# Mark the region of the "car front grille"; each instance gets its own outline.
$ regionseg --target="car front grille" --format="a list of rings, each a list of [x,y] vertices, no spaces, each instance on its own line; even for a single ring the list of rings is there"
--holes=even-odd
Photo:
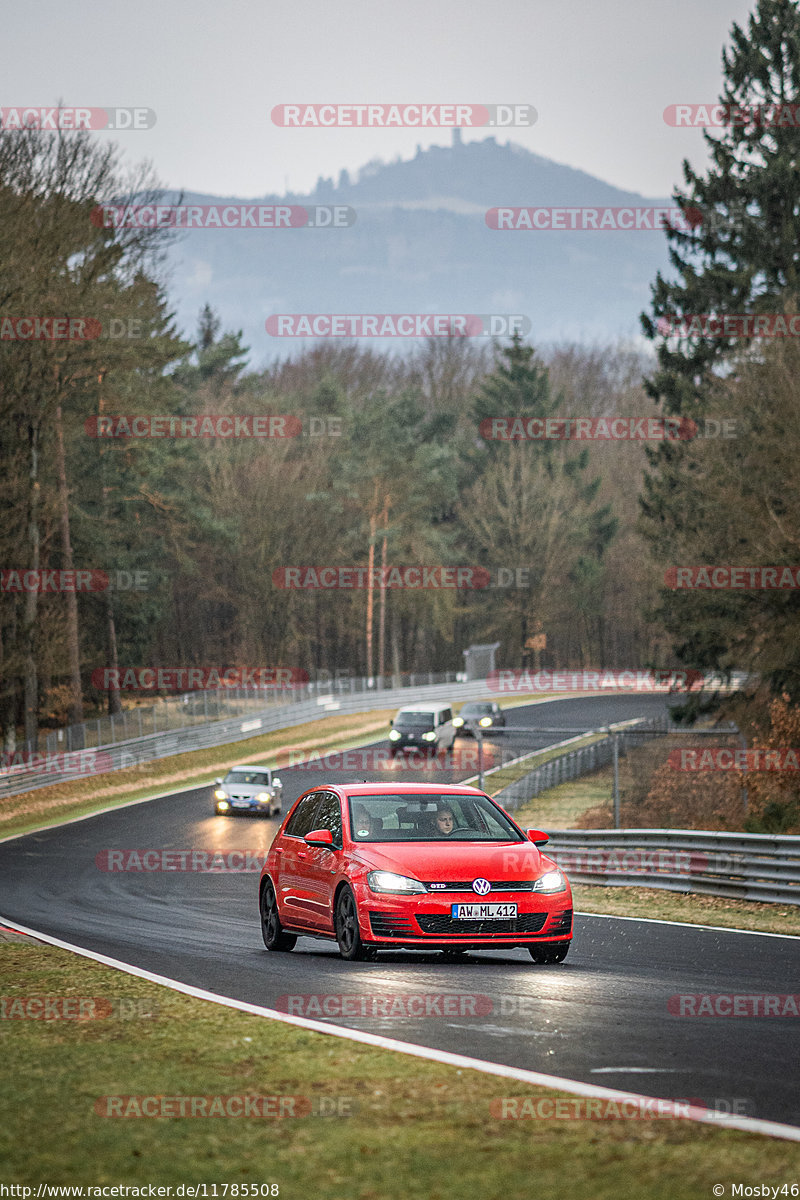
[[[517,918],[502,920],[457,920],[446,914],[417,914],[417,922],[425,935],[479,935],[529,933],[535,933],[541,931],[548,916],[546,912],[520,914]]]
[[[442,881],[427,882],[425,886],[432,892],[465,892],[475,895],[472,885],[473,880],[456,882]],[[495,892],[530,892],[534,890],[534,880],[525,880],[523,881],[490,881],[490,891]]]

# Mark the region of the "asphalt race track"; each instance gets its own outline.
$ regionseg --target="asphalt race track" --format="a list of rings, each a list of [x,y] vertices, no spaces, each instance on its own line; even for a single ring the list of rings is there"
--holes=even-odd
[[[35,930],[222,995],[495,1062],[653,1096],[692,1100],[745,1115],[800,1126],[796,1066],[800,1059],[800,1020],[796,1017],[683,1017],[671,1014],[667,1003],[673,994],[786,994],[797,989],[798,942],[791,939],[592,916],[576,916],[574,943],[565,964],[536,967],[526,951],[484,952],[451,962],[438,953],[384,952],[375,963],[343,963],[334,944],[302,937],[292,954],[269,954],[262,944],[257,909],[258,872],[103,871],[95,858],[111,848],[265,852],[279,821],[214,816],[207,787],[114,811],[0,844],[0,915]],[[664,711],[664,698],[622,696],[566,700],[508,711],[509,724],[593,728],[605,723]],[[285,808],[310,785],[354,779],[353,771],[282,770]],[[391,770],[370,777],[455,781],[450,772],[396,774]],[[328,1017],[308,996],[326,997],[330,1012],[339,1012],[345,995],[350,1015]],[[529,736],[506,734],[496,740],[523,749],[534,744]],[[543,734],[541,744],[563,740],[564,735]]]

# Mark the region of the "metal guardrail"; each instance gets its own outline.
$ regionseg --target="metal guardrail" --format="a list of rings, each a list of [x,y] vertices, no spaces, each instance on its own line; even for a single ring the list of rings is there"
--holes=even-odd
[[[545,791],[607,765],[614,760],[614,742],[616,738],[619,754],[624,755],[629,745],[638,745],[646,740],[666,734],[673,728],[667,718],[660,719],[654,718],[638,721],[635,726],[617,727],[615,733],[585,746],[579,747],[555,757],[535,768],[497,793],[494,798],[506,809],[513,811]],[[587,732],[586,736],[602,731],[596,730]]]
[[[403,706],[428,700],[458,701],[479,698],[488,694],[486,681],[455,682],[454,674],[451,681],[413,687],[407,685],[394,688],[344,691],[308,696],[318,686],[313,684],[292,690],[291,698],[280,697],[265,706],[263,694],[237,689],[238,694],[227,698],[232,702],[256,696],[261,702],[261,707],[241,710],[235,717],[130,738],[100,747],[44,756],[44,760],[32,767],[23,764],[0,770],[0,799],[47,786],[129,767],[169,756],[246,740],[255,736],[305,723],[337,712],[345,714]]]
[[[556,830],[548,831],[550,839],[547,850],[575,883],[602,884],[606,886],[641,886],[766,902],[800,905],[800,836],[655,829],[589,830]]]

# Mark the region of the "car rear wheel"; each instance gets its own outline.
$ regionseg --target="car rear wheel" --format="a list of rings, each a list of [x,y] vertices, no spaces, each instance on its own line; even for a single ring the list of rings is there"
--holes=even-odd
[[[335,931],[341,957],[349,961],[368,961],[375,958],[376,951],[363,943],[360,933],[357,909],[355,898],[350,888],[346,887],[341,891],[337,900],[335,916]]]
[[[529,953],[534,962],[541,964],[554,964],[563,962],[567,955],[570,943],[551,943],[549,944],[544,944],[529,946]]]
[[[281,926],[275,892],[272,883],[268,880],[262,889],[260,909],[262,935],[266,948],[271,951],[291,951],[297,943],[297,936],[285,932]]]

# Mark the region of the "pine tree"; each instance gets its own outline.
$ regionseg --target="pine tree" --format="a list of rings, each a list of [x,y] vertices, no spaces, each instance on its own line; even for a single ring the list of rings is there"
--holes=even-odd
[[[721,132],[704,133],[712,161],[703,175],[683,162],[685,186],[673,195],[694,231],[666,230],[675,278],[658,275],[652,289],[652,313],[641,316],[644,333],[656,344],[658,367],[645,384],[649,395],[668,413],[696,419],[717,412],[721,379],[734,379],[766,354],[758,340],[736,336],[670,336],[664,323],[699,317],[798,311],[798,271],[800,259],[800,13],[796,0],[758,0],[745,29],[733,23],[729,47],[722,53],[723,85],[720,99],[729,122]],[[697,441],[667,442],[647,453],[651,472],[644,479],[642,528],[662,566],[708,563],[735,546],[738,517],[735,496],[728,494],[726,507],[709,505],[704,494],[708,448]],[[754,608],[724,593],[684,596],[664,591],[659,616],[676,640],[676,649],[685,662],[710,669],[733,665],[732,652],[748,635],[740,619]],[[747,388],[730,388],[726,416],[739,418],[743,429],[749,420]],[[759,561],[757,548],[740,537],[742,562]]]

